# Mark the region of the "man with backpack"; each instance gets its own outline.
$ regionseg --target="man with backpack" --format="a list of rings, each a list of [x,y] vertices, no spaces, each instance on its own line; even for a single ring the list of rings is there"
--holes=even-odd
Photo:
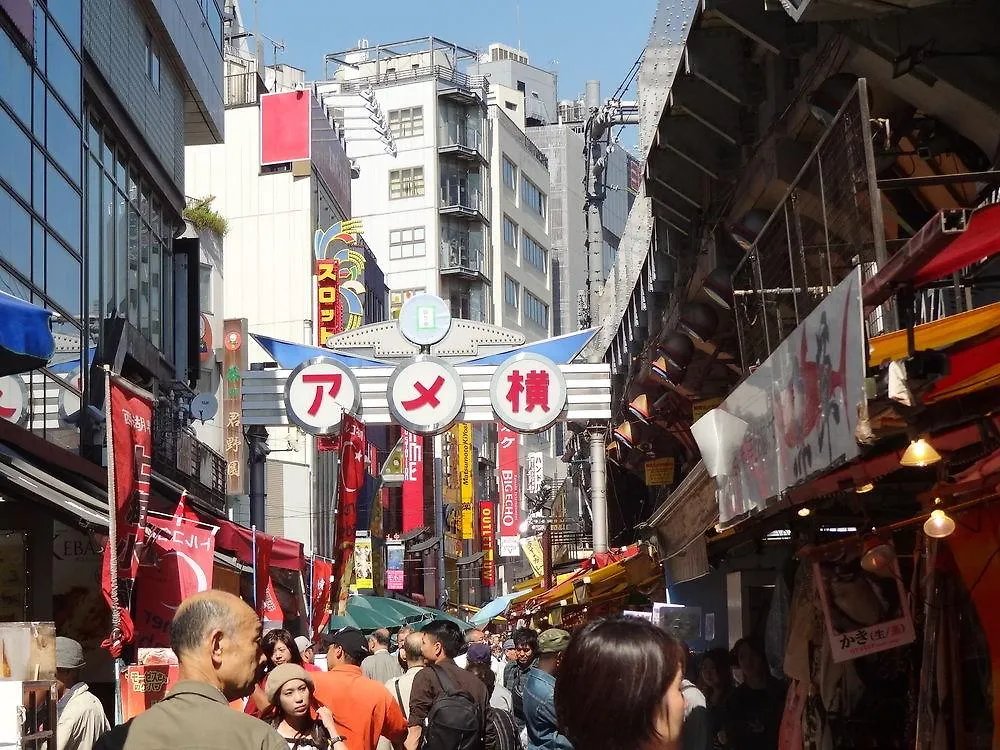
[[[422,629],[423,655],[426,667],[417,674],[412,685],[410,699],[409,729],[405,744],[406,750],[483,750],[489,696],[486,686],[479,678],[456,665],[454,659],[462,650],[464,643],[463,633],[457,625],[449,621],[435,620]]]

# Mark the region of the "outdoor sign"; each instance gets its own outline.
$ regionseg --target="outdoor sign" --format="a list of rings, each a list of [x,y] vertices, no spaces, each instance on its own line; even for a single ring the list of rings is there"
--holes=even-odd
[[[129,721],[165,698],[167,692],[179,679],[179,667],[175,664],[128,665],[120,674],[120,692],[122,703],[122,721]]]
[[[460,423],[456,428],[457,441],[456,445],[457,463],[460,490],[461,510],[461,539],[466,540],[473,540],[475,536],[475,517],[474,494],[475,476],[473,462],[473,426],[469,423]]]
[[[26,423],[29,412],[30,401],[27,387],[23,379],[14,375],[8,375],[0,378],[0,418],[21,425]]]
[[[311,159],[311,91],[304,89],[289,92],[264,94],[259,97],[261,130],[261,149],[260,162],[261,166]]]
[[[354,556],[354,573],[356,589],[360,591],[370,591],[374,589],[373,567],[373,553],[372,540],[368,533],[360,531],[356,533]]]
[[[404,587],[404,569],[405,547],[401,542],[387,542],[386,547],[387,558],[386,581],[386,589],[392,591],[402,591]]]
[[[892,568],[883,576],[863,570],[859,557],[848,563],[814,562],[814,577],[818,591],[826,629],[834,662],[838,663],[905,645],[914,642],[915,632],[896,556],[892,555]]]
[[[720,524],[727,525],[765,507],[784,492],[859,456],[859,447],[855,438],[859,407],[867,398],[864,384],[867,359],[862,321],[861,270],[859,266],[830,293],[819,305],[723,403],[694,423],[692,430],[709,473],[717,481]]]
[[[330,338],[340,333],[357,328],[364,323],[364,274],[366,263],[364,253],[357,248],[362,230],[362,221],[358,219],[348,219],[337,223],[326,230],[317,230],[314,236],[315,271],[317,288],[317,343],[324,347]]]
[[[535,495],[540,492],[544,477],[544,454],[541,452],[532,452],[527,454],[525,481],[525,493],[529,495]]]
[[[424,526],[423,437],[404,429],[401,436],[403,461],[402,509],[403,534]]]
[[[226,462],[226,491],[228,495],[241,495],[247,493],[247,446],[243,431],[242,414],[242,373],[248,369],[247,338],[247,319],[225,319],[223,331],[223,402],[224,454]]]
[[[498,447],[499,505],[499,520],[500,526],[499,553],[501,557],[518,557],[520,553],[518,544],[519,534],[520,487],[518,445],[519,439],[518,434],[501,424],[497,428]]]
[[[285,401],[288,418],[307,433],[315,435],[327,435],[339,433],[345,413],[356,413],[360,404],[361,395],[359,385],[351,370],[332,358],[318,357],[304,362],[292,371],[285,385]]]
[[[452,320],[448,304],[442,299],[433,294],[421,293],[413,296],[402,305],[399,317],[399,328],[404,337],[409,341],[420,346],[429,346],[442,340],[450,331]]]
[[[498,418],[512,429],[526,433],[540,432],[548,428],[559,418],[567,403],[567,388],[565,378],[557,365],[547,357],[530,352],[513,356],[497,367],[491,381],[490,392],[491,402]]]
[[[484,501],[479,504],[479,521],[480,535],[483,555],[481,567],[481,583],[486,586],[493,586],[496,582],[496,557],[495,553],[496,545],[495,507],[492,502]]]
[[[461,423],[452,427],[446,434],[443,442],[442,463],[443,474],[442,479],[442,497],[444,518],[445,556],[456,560],[463,556],[462,527],[463,517],[462,508],[461,462],[459,457],[461,452],[460,441],[463,424]]]
[[[330,608],[331,588],[333,572],[333,562],[328,559],[319,557],[314,555],[311,564],[311,587],[310,606],[311,626],[310,633],[313,641],[318,640],[323,631],[330,616]]]
[[[325,346],[327,339],[342,331],[343,326],[342,318],[338,316],[337,291],[339,284],[339,261],[331,259],[324,259],[315,261],[315,270],[317,290],[317,343],[321,346]]]
[[[533,536],[520,539],[520,545],[524,555],[528,561],[535,576],[542,576],[544,571],[544,558],[541,540],[539,536]]]
[[[428,355],[418,355],[401,363],[389,378],[388,391],[389,410],[396,422],[411,431],[425,435],[436,435],[449,429],[458,416],[463,406],[464,392],[462,381],[452,365],[443,359]]]
[[[658,486],[664,486],[673,484],[675,476],[675,460],[673,456],[646,461],[644,465],[645,483],[648,487]]]

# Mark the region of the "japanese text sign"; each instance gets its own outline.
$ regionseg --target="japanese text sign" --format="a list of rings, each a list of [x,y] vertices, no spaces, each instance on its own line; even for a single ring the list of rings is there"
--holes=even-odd
[[[496,585],[496,559],[495,550],[496,544],[495,509],[493,503],[485,501],[479,505],[479,521],[481,542],[483,555],[481,569],[481,581],[483,585],[490,586]]]
[[[285,401],[288,418],[310,435],[327,435],[339,432],[345,413],[355,413],[360,405],[361,399],[360,387],[352,371],[333,359],[326,357],[316,357],[302,363],[291,372],[285,384]]]
[[[675,459],[671,457],[665,457],[646,461],[644,465],[645,482],[647,486],[664,486],[673,484],[675,476]]]
[[[228,319],[224,321],[223,336],[223,385],[222,416],[224,448],[224,455],[226,463],[226,492],[230,495],[238,495],[245,494],[247,490],[247,447],[243,432],[242,415],[242,372],[248,369],[247,336],[247,319]]]
[[[332,259],[317,260],[315,266],[317,289],[317,338],[319,346],[325,346],[328,339],[343,330],[343,314],[339,304],[338,293],[340,281],[340,265],[338,260]]]
[[[402,363],[393,373],[388,382],[388,397],[390,413],[397,422],[410,431],[424,435],[435,435],[445,431],[454,423],[464,405],[464,389],[461,379],[453,367],[442,359],[427,355],[419,355]]]
[[[403,475],[402,496],[403,534],[424,526],[424,512],[423,437],[404,429],[402,435]]]
[[[490,393],[492,406],[498,418],[510,428],[519,432],[540,432],[551,426],[561,415],[567,404],[567,388],[565,379],[558,365],[546,357],[533,353],[524,353],[511,358],[498,366],[491,381]]]
[[[404,568],[405,548],[402,543],[394,542],[390,542],[386,544],[387,561],[386,580],[386,589],[393,591],[401,591],[404,587]]]
[[[460,488],[461,510],[461,537],[465,540],[475,539],[474,524],[475,509],[474,504],[474,492],[475,476],[473,464],[473,426],[469,423],[461,423],[456,427],[457,439],[457,464]]]
[[[501,424],[497,428],[498,450],[498,458],[500,543],[500,557],[518,557],[520,554],[518,542],[519,531],[520,481],[518,434]]]

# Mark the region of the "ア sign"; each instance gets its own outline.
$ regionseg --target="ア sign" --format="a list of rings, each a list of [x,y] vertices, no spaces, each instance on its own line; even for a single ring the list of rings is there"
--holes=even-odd
[[[285,385],[285,402],[289,419],[309,434],[320,435],[335,434],[339,432],[345,412],[356,413],[361,403],[360,387],[352,372],[332,358],[316,357],[301,364],[290,373]]]

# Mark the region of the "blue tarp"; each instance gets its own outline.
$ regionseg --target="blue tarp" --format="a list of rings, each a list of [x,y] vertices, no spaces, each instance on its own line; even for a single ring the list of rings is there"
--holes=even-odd
[[[0,291],[0,376],[22,373],[30,371],[47,363],[54,353],[55,346],[50,324],[51,313],[47,310]]]

